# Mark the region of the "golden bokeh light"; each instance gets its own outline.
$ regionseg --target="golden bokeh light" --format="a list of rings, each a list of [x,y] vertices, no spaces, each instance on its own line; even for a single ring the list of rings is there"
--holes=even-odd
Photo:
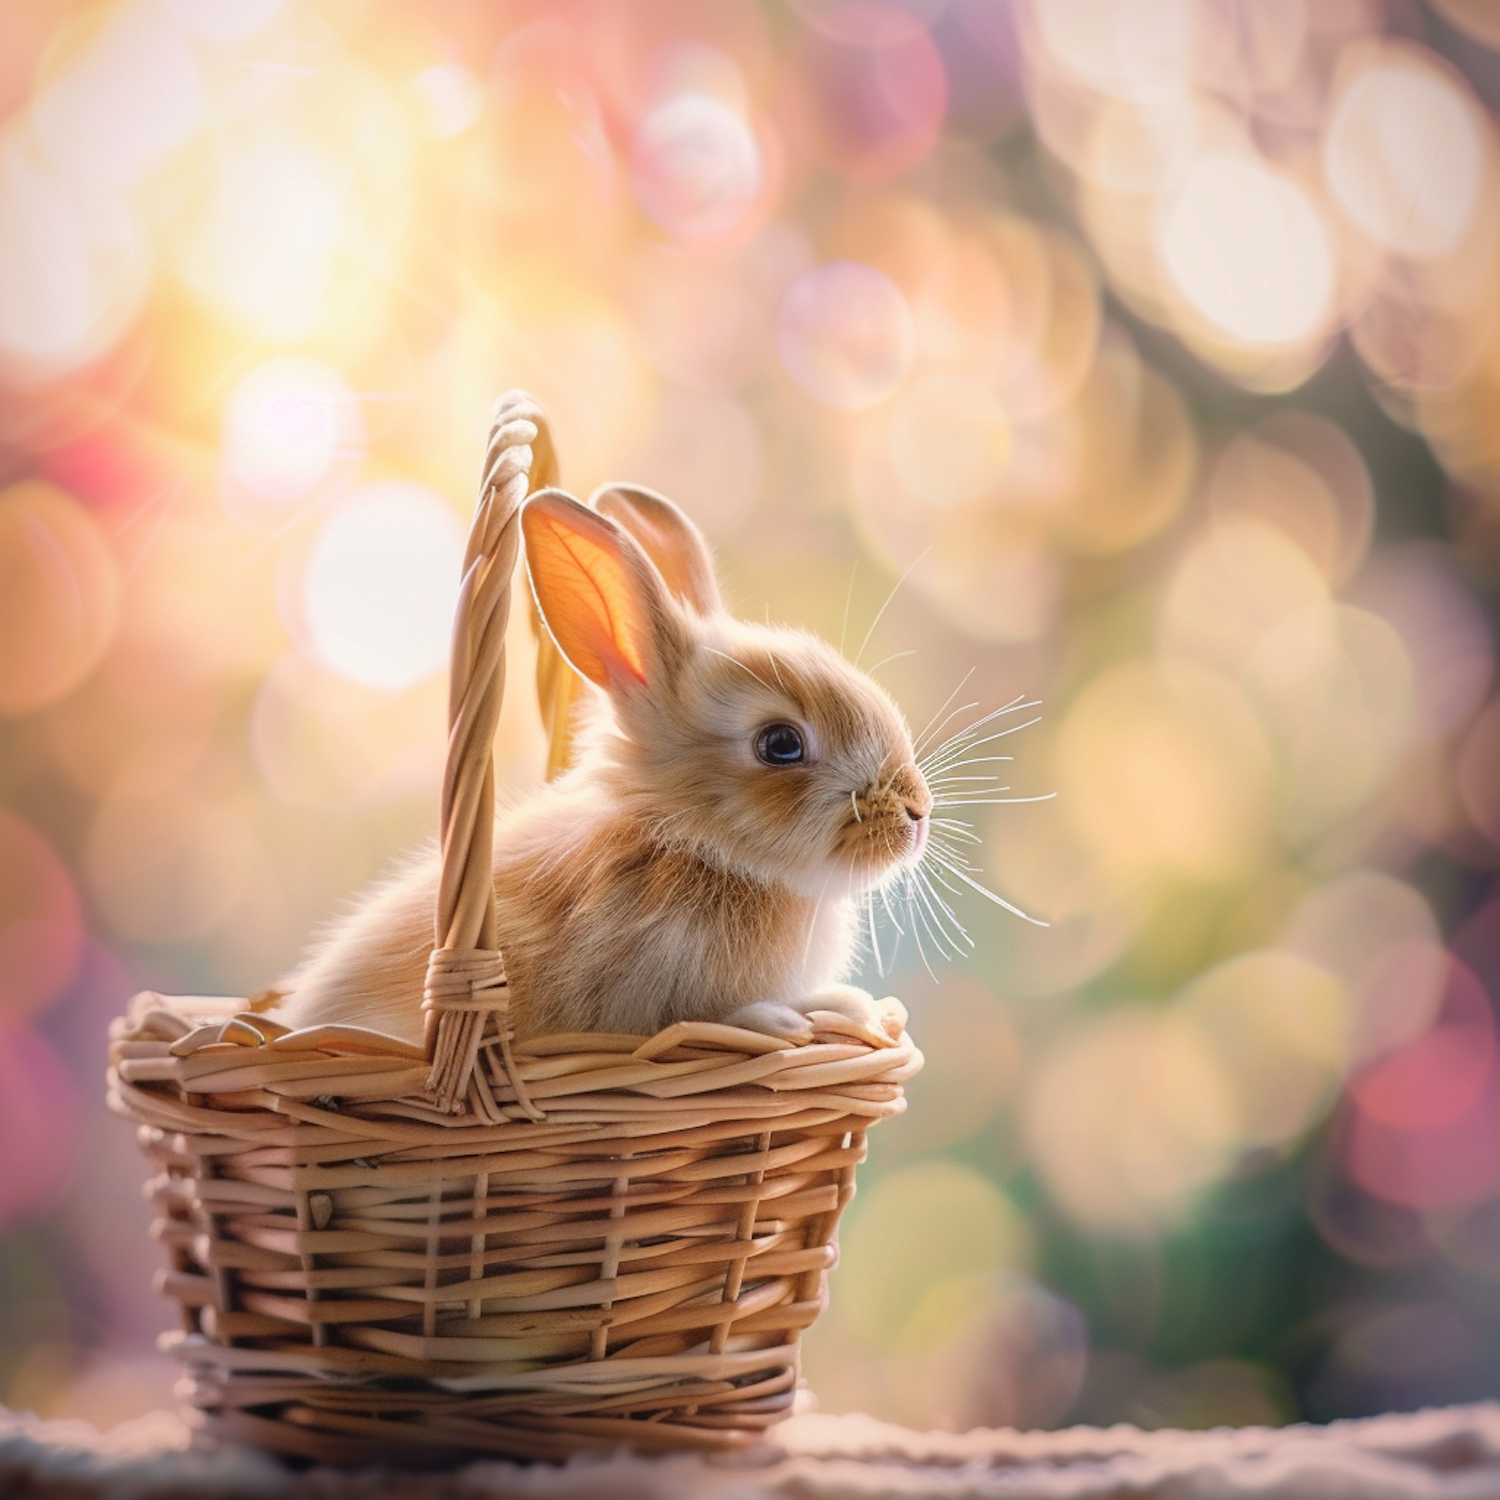
[[[62,699],[88,675],[110,643],[118,617],[120,594],[119,568],[112,550],[96,518],[64,492],[41,482],[23,482],[0,493],[0,714],[26,714]]]
[[[1349,1001],[1349,1056],[1355,1065],[1365,1064],[1421,1034],[1435,1015],[1441,999],[1447,960],[1432,908],[1412,886],[1374,870],[1354,870],[1309,891],[1293,912],[1283,939],[1285,949],[1336,977]]]
[[[255,810],[246,796],[215,795],[203,783],[164,785],[153,777],[143,787],[123,778],[101,802],[88,837],[83,866],[88,888],[110,930],[120,938],[139,943],[180,942],[185,935],[201,937],[213,931],[234,909],[250,871],[256,847]]]
[[[1214,463],[1208,499],[1215,517],[1241,517],[1265,523],[1298,544],[1333,586],[1345,581],[1364,559],[1374,526],[1374,494],[1367,466],[1347,436],[1326,419],[1299,412],[1287,412],[1268,419],[1230,441]]]
[[[1176,1011],[1212,1052],[1231,1086],[1236,1122],[1235,1139],[1242,1148],[1286,1146],[1311,1127],[1331,1105],[1346,1062],[1350,1007],[1337,977],[1295,955],[1274,949],[1239,954],[1199,976],[1176,998]]]
[[[1245,680],[1276,749],[1282,773],[1282,827],[1292,841],[1323,829],[1370,798],[1394,768],[1411,729],[1415,699],[1414,675],[1408,654],[1395,628],[1375,614],[1349,606],[1316,607],[1290,615],[1265,635],[1246,663]]]
[[[986,497],[1001,481],[1011,452],[1011,428],[997,395],[978,382],[955,376],[929,375],[916,382],[897,401],[889,428],[890,460],[905,489],[922,501],[936,507],[959,505]]]
[[[1267,635],[1286,620],[1323,607],[1328,601],[1327,583],[1306,553],[1279,530],[1254,519],[1228,516],[1204,529],[1182,558],[1162,598],[1159,631],[1160,646],[1166,661],[1196,660],[1239,675]]]
[[[1069,709],[1059,732],[1055,760],[1060,808],[1083,842],[1107,867],[1128,874],[1228,880],[1245,874],[1262,854],[1272,777],[1270,754],[1250,702],[1227,678],[1189,667],[1168,675],[1146,662],[1130,662],[1096,677]]]
[[[1241,1126],[1233,1077],[1200,1029],[1169,1012],[1127,1005],[1064,1038],[1033,1072],[1024,1104],[1024,1118],[1034,1163],[1057,1201],[1078,1223],[1094,1231],[1149,1236],[1156,1227],[1186,1214],[1195,1195],[1218,1178],[1228,1163]]]
[[[997,1267],[1025,1268],[1030,1254],[1025,1221],[986,1176],[946,1158],[932,1158],[885,1175],[851,1207],[841,1255],[842,1319],[876,1347],[913,1346],[944,1333],[916,1315],[926,1291],[943,1278],[990,1273]],[[947,1226],[941,1236],[931,1233],[934,1224]]]

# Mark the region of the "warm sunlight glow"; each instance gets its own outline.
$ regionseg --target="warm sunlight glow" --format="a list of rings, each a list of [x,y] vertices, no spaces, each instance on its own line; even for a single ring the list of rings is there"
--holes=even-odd
[[[322,527],[309,555],[303,593],[306,624],[312,649],[327,666],[354,681],[392,690],[408,687],[440,670],[447,662],[451,622],[460,580],[464,535],[453,509],[432,491],[407,482],[389,481],[364,487],[342,500]]]

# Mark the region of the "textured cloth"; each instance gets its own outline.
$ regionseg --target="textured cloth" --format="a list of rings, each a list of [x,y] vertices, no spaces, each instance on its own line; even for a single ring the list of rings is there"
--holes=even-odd
[[[1324,1500],[1500,1500],[1500,1404],[1491,1403],[1310,1427],[1149,1433],[1128,1427],[1040,1432],[917,1433],[860,1416],[799,1415],[776,1429],[772,1440],[730,1458],[581,1457],[561,1467],[481,1461],[441,1474],[294,1469],[246,1448],[193,1453],[182,1421],[162,1412],[102,1434],[79,1422],[45,1422],[0,1410],[0,1494],[11,1500],[58,1496],[73,1500],[186,1500],[190,1497],[333,1500],[337,1497],[440,1497],[445,1500],[511,1496],[566,1500],[829,1500],[1014,1497],[1060,1500]]]

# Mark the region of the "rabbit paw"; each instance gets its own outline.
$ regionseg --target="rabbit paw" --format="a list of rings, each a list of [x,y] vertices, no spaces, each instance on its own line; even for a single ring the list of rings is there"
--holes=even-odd
[[[744,1006],[723,1019],[725,1024],[797,1042],[810,1041],[813,1035],[812,1025],[802,1011],[785,1002],[765,1000]]]
[[[801,1007],[807,1012],[827,1011],[846,1018],[871,1039],[885,1046],[900,1037],[906,1026],[907,1012],[901,1002],[893,998],[876,1000],[866,992],[850,985],[830,984],[816,991]]]

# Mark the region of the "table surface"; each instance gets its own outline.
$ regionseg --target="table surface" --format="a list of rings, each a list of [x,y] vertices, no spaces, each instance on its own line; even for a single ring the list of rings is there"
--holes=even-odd
[[[872,1497],[1036,1497],[1041,1500],[1367,1500],[1500,1500],[1500,1402],[1330,1424],[1188,1432],[1076,1428],[1052,1432],[919,1433],[861,1416],[801,1415],[788,1420],[762,1445],[729,1458],[586,1456],[560,1466],[479,1461],[440,1476],[369,1471],[291,1470],[264,1453],[238,1448],[193,1452],[187,1426],[174,1414],[159,1412],[102,1433],[83,1423],[41,1420],[0,1408],[0,1496],[78,1500],[173,1500],[271,1497],[275,1500],[439,1496],[446,1500],[507,1496],[578,1500],[617,1495],[633,1500],[857,1500]]]

